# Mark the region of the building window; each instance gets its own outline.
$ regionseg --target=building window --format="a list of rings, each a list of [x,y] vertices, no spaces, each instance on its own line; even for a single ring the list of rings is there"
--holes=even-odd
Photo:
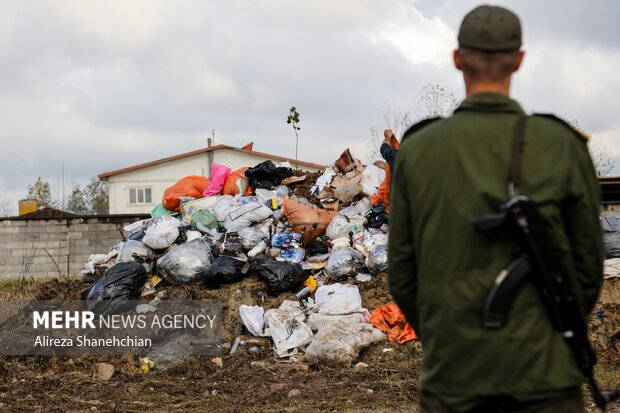
[[[129,190],[130,204],[148,204],[152,202],[152,192],[151,188],[133,188]]]

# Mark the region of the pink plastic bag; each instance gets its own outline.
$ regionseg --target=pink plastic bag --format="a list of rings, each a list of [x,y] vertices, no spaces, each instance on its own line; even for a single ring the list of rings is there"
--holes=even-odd
[[[209,183],[203,193],[203,196],[209,196],[218,195],[222,194],[222,190],[223,190],[226,179],[231,173],[231,168],[217,163],[212,163],[211,168],[211,174]]]

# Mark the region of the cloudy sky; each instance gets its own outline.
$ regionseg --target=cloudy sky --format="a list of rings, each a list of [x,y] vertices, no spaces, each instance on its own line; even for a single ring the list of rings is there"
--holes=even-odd
[[[364,160],[372,126],[384,127],[382,111],[416,112],[424,84],[440,84],[461,100],[464,92],[458,72],[451,65],[451,51],[456,45],[456,32],[464,14],[479,3],[471,0],[229,0],[225,1],[121,0],[0,0],[0,104],[2,155],[0,166],[0,191],[15,203],[25,195],[26,186],[41,176],[51,183],[56,196],[61,188],[63,164],[67,193],[73,183],[85,184],[91,175],[201,148],[214,129],[216,142],[239,146],[254,140],[256,150],[294,157],[295,145],[292,130],[285,120],[291,105],[295,105],[301,114],[300,159],[329,164],[347,147]],[[552,112],[579,124],[608,155],[620,158],[620,70],[620,27],[616,21],[620,11],[620,2],[609,0],[586,2],[574,0],[497,1],[515,10],[523,21],[526,62],[514,81],[513,94],[530,112]]]

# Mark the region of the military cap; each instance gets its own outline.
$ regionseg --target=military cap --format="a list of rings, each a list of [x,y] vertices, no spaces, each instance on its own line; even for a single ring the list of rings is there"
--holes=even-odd
[[[502,7],[483,5],[474,9],[465,16],[461,24],[458,36],[459,47],[467,48],[487,52],[506,52],[519,50],[522,44],[521,24],[518,17],[512,12]]]

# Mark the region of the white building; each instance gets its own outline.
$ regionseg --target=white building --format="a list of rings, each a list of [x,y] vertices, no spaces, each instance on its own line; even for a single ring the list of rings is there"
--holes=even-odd
[[[253,142],[241,148],[224,145],[216,145],[166,158],[100,174],[98,179],[109,182],[109,214],[132,214],[149,213],[155,205],[160,204],[165,189],[176,183],[180,178],[190,175],[210,176],[210,165],[214,162],[230,167],[234,171],[243,167],[252,167],[267,160],[278,162],[289,161],[294,168],[296,163],[294,159],[253,151]],[[324,169],[324,165],[301,161],[297,161],[298,168],[305,171],[315,172]]]

